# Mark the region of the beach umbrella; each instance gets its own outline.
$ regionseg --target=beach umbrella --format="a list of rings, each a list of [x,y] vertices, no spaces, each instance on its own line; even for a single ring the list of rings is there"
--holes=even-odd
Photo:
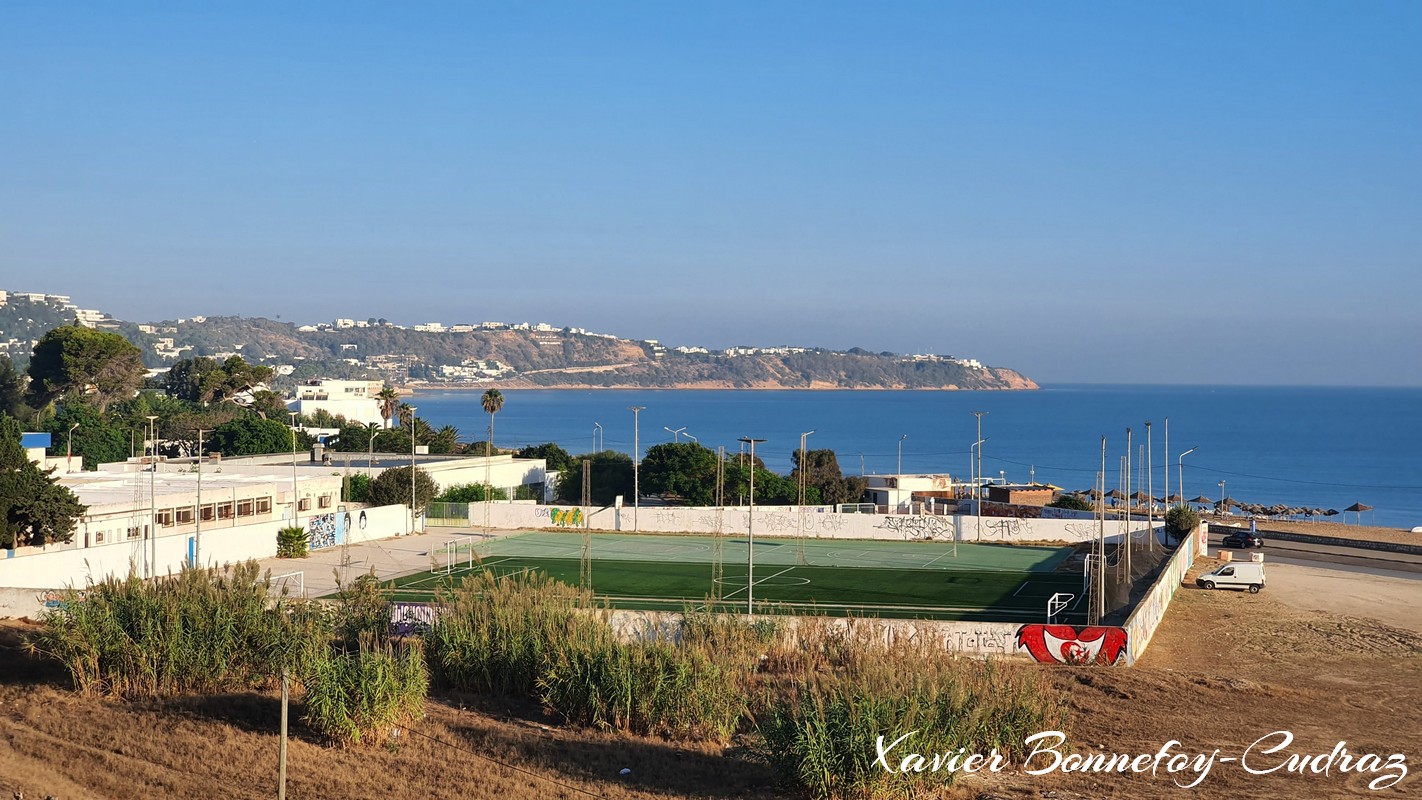
[[[1329,509],[1323,511],[1323,515],[1329,517],[1338,515],[1340,512],[1336,509]]]
[[[1355,512],[1357,515],[1359,525],[1361,522],[1361,512],[1373,510],[1373,506],[1366,505],[1356,501],[1354,504],[1344,509],[1345,512]]]
[[[1143,501],[1147,499],[1147,495],[1141,491],[1137,491],[1130,496],[1132,500],[1137,501]]]
[[[1203,495],[1200,495],[1190,501],[1190,503],[1194,504],[1207,505],[1213,502],[1211,499]]]
[[[1173,504],[1178,504],[1182,502],[1183,498],[1178,494],[1172,494],[1164,501]]]
[[[1114,499],[1125,499],[1125,495],[1117,489],[1112,488],[1109,492],[1105,493],[1107,497]]]

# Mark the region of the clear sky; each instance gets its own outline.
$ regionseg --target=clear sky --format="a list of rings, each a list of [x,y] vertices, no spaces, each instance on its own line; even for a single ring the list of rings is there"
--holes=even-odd
[[[397,322],[543,321],[677,344],[792,344],[961,355],[1019,369],[1040,381],[1422,384],[1422,2],[1045,3],[597,2],[569,3],[6,3],[0,11],[0,288],[70,294],[80,304],[136,320],[231,313],[305,322],[380,315]]]

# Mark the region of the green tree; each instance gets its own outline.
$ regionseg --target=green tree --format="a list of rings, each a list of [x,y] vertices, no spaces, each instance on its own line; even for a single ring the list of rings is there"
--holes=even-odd
[[[486,455],[491,455],[495,451],[494,438],[494,425],[495,415],[502,409],[505,399],[499,390],[492,388],[484,393],[481,398],[481,406],[490,416],[489,434]],[[490,494],[487,478],[488,473],[486,469],[486,495]]]
[[[121,335],[79,326],[64,326],[48,331],[36,344],[29,366],[28,403],[37,408],[48,408],[58,399],[71,396],[88,396],[102,413],[112,401],[131,396],[143,383],[145,369],[140,350]]]
[[[793,505],[798,503],[798,486],[795,481],[766,469],[758,456],[753,467],[749,457],[733,456],[727,458],[725,470],[725,495],[728,503],[745,504],[749,502],[749,483],[751,468],[755,470],[755,492],[754,501],[756,505]],[[814,490],[806,496],[809,503],[819,503],[818,490]]]
[[[249,416],[244,416],[214,428],[210,441],[210,450],[229,456],[255,455],[292,451],[292,429],[286,425],[276,421]],[[297,431],[295,449],[300,450],[309,448],[312,443],[311,437],[303,431]]]
[[[516,457],[523,459],[545,459],[547,471],[562,472],[572,470],[581,470],[580,463],[574,461],[573,457],[564,449],[555,443],[549,443],[527,446],[517,451]]]
[[[113,425],[109,419],[90,404],[82,400],[66,402],[44,425],[43,429],[51,434],[50,455],[60,457],[64,456],[72,444],[72,456],[78,458],[81,469],[94,470],[98,464],[122,461],[128,457],[130,450],[130,439],[126,431]]]
[[[25,385],[25,378],[23,374],[17,371],[8,355],[0,355],[0,414],[7,414],[18,418],[29,411],[24,405]]]
[[[71,541],[78,519],[88,510],[68,488],[57,483],[51,474],[29,460],[21,444],[21,430],[17,421],[9,415],[0,415],[0,548],[12,549],[21,546]]]
[[[585,454],[573,457],[576,468],[562,474],[556,489],[556,499],[562,503],[580,504],[582,499],[582,460],[590,460],[591,501],[597,506],[611,506],[618,495],[622,495],[627,503],[631,504],[634,485],[634,471],[632,459],[629,455],[610,450],[597,453]]]
[[[807,492],[807,503],[813,494],[818,495],[817,502],[832,505],[855,502],[863,495],[866,482],[857,477],[847,479],[843,476],[834,451],[829,449],[806,450],[804,467],[808,489],[814,489],[813,493]],[[790,480],[798,486],[801,466],[799,450],[792,454],[792,469]]]
[[[713,451],[695,442],[680,443],[675,442],[656,445],[648,449],[640,466],[640,480],[644,492],[665,497],[669,495],[681,498],[687,505],[709,505],[714,503],[717,467],[717,456]]]
[[[394,417],[396,408],[399,403],[399,393],[392,387],[386,385],[377,393],[376,398],[379,404],[382,418],[387,421]]]
[[[262,418],[283,421],[289,419],[289,409],[283,397],[279,394],[270,390],[258,390],[253,393],[251,403],[248,408]]]
[[[485,498],[485,487],[480,484],[465,484],[449,487],[433,499],[437,502],[456,503],[467,503],[482,502]],[[508,500],[507,492],[499,488],[493,488],[492,495],[494,500]]]
[[[377,505],[409,505],[411,500],[411,467],[406,466],[387,469],[377,475],[370,485],[367,495],[367,502]],[[415,504],[419,508],[426,508],[438,492],[438,485],[424,470],[415,468]]]
[[[446,425],[435,431],[426,435],[423,439],[428,446],[430,454],[441,455],[454,453],[457,449],[459,432],[457,428],[450,425]]]

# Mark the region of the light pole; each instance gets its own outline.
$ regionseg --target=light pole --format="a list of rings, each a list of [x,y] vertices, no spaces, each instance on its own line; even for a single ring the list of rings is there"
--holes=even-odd
[[[416,501],[416,420],[415,416],[417,409],[412,406],[410,412],[411,466],[411,534],[416,533],[417,512]],[[492,453],[492,438],[489,445]],[[486,459],[486,471],[489,463]],[[486,504],[488,499],[486,496]]]
[[[800,527],[799,534],[801,540],[798,548],[802,561],[804,555],[803,551],[805,532],[805,508],[808,479],[806,457],[806,439],[816,431],[812,430],[807,432],[803,432],[800,437],[800,445],[798,471],[798,476]]]
[[[693,435],[688,432],[684,434],[695,443],[699,444],[699,438]]]
[[[379,429],[379,425],[375,423],[371,423],[367,425],[369,434],[368,439],[367,479],[371,479],[373,456],[373,442],[377,435],[377,430]]]
[[[193,564],[195,568],[201,565],[200,554],[201,543],[202,487],[202,475],[203,459],[204,429],[198,429],[197,454],[197,507],[195,517],[195,538]],[[236,511],[234,506],[234,516]]]
[[[1183,458],[1191,453],[1195,452],[1196,447],[1193,447],[1180,454],[1177,461],[1178,467],[1178,485],[1177,490],[1180,496],[1182,505],[1186,502],[1184,496],[1185,492],[1183,488]],[[1166,468],[1168,471],[1168,463]]]
[[[896,477],[901,479],[902,473],[902,443],[907,438],[907,434],[903,434],[897,444],[897,452]]]
[[[299,413],[292,410],[289,414],[290,418],[293,486],[292,493],[293,502],[292,517],[292,527],[299,527],[299,496],[297,474],[296,445],[296,420]]]
[[[748,569],[747,576],[748,616],[753,614],[753,558],[754,536],[754,495],[755,459],[754,452],[756,444],[766,440],[747,437],[741,437],[737,441],[750,444],[749,511],[748,516]]]
[[[1221,480],[1218,485],[1221,491],[1221,499],[1219,502],[1219,509],[1220,513],[1227,511],[1227,507],[1226,502],[1227,496],[1225,492],[1226,480]]]
[[[75,423],[70,426],[68,432],[68,436],[66,450],[66,473],[72,472],[72,435],[74,431],[81,424]]]
[[[972,478],[972,489],[974,500],[975,522],[975,527],[977,540],[981,541],[981,513],[980,508],[981,502],[979,489],[981,482],[981,475],[975,473]],[[970,446],[970,471],[973,467],[973,462],[974,450],[980,452],[981,446],[987,439],[981,438]]]
[[[975,485],[975,497],[980,500],[981,493],[979,487],[982,476],[982,451],[981,444],[985,441],[982,436],[982,417],[989,412],[985,411],[972,411],[977,419],[977,441],[979,446],[977,454],[976,468],[977,482]]]
[[[150,534],[151,544],[150,577],[156,578],[157,562],[157,553],[156,540],[157,536],[156,523],[156,480],[157,458],[156,427],[157,415],[146,415],[149,422],[149,438],[151,443],[150,474]]]
[[[1148,546],[1153,550],[1154,546],[1153,513],[1154,508],[1152,459],[1153,455],[1152,441],[1151,439],[1152,425],[1151,421],[1145,421],[1145,427],[1147,435],[1146,456],[1146,471],[1147,491],[1146,489]]]
[[[668,427],[664,426],[664,430],[665,430],[674,434],[674,443],[679,443],[679,435],[687,429],[684,427],[674,430]]]
[[[594,423],[593,440],[593,453],[600,452],[599,443],[599,438],[602,431],[602,426],[597,422]]]

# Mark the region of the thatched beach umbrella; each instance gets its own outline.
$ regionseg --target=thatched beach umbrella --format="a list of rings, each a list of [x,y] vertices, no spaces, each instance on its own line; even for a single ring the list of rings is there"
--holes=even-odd
[[[1106,493],[1106,497],[1113,499],[1125,499],[1125,495],[1118,489],[1113,488]]]
[[[1199,495],[1188,502],[1195,505],[1208,505],[1213,502],[1211,499],[1203,495]]]
[[[1361,523],[1361,512],[1373,510],[1373,506],[1366,505],[1356,501],[1354,504],[1344,509],[1345,512],[1355,512],[1357,515],[1357,520],[1360,525]]]

